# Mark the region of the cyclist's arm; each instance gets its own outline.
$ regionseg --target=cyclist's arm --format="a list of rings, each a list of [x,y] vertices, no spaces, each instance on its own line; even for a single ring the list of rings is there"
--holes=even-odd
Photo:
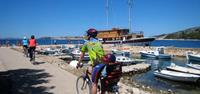
[[[81,67],[80,65],[83,58],[85,54],[85,52],[81,52],[81,54],[78,61],[76,68]]]
[[[79,62],[78,62],[79,64],[82,60],[85,54],[85,52],[81,52],[80,59],[79,57]]]

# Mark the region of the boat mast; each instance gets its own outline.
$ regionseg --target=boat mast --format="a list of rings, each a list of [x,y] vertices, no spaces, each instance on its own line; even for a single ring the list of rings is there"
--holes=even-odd
[[[106,26],[108,29],[109,23],[109,0],[106,0]]]
[[[131,32],[132,31],[131,26],[131,22],[132,24],[131,20],[133,20],[131,18],[132,14],[131,16],[132,12],[131,13],[132,8],[133,0],[128,0],[129,11],[129,15],[128,19],[129,23],[129,31]]]

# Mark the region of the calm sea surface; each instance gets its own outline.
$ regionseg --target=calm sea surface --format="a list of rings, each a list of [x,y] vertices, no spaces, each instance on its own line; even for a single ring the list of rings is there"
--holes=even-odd
[[[175,47],[188,48],[200,48],[200,40],[192,40],[194,41],[190,40],[156,40],[152,42],[151,45],[152,46],[171,46]]]

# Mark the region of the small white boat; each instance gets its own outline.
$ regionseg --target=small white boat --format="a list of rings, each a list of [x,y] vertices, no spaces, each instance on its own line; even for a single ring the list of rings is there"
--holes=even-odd
[[[200,55],[196,54],[194,54],[191,52],[186,52],[186,56],[188,61],[200,61]]]
[[[143,57],[156,58],[157,58],[158,53],[154,51],[140,51],[141,56]]]
[[[112,49],[112,53],[116,56],[122,56],[126,57],[131,58],[131,51],[127,50],[122,50]]]
[[[49,48],[47,48],[43,50],[43,54],[48,55],[52,55],[60,51],[57,49]]]
[[[154,70],[154,75],[159,77],[171,80],[185,82],[197,82],[200,78],[200,76],[198,75],[197,75],[186,73],[179,72],[166,70],[159,70],[161,71],[156,70],[155,72]]]
[[[157,51],[140,51],[141,56],[144,57],[152,58],[165,59],[171,59],[171,55],[165,54],[161,54]]]
[[[128,57],[122,56],[116,56],[116,61],[121,63],[123,65],[129,65],[137,63],[135,62],[134,59]]]
[[[74,49],[72,52],[72,57],[77,60],[80,58],[81,52],[79,49]],[[85,55],[83,59],[83,60],[87,61],[90,60],[89,57],[88,53],[85,53]]]
[[[195,69],[186,67],[179,66],[174,64],[172,64],[172,65],[165,68],[168,70],[176,71],[180,72],[193,74],[200,75],[200,70]]]
[[[155,51],[140,51],[141,56],[144,57],[152,58],[165,59],[171,59],[171,55],[165,54],[164,53],[164,47],[158,47],[158,49],[157,47]]]
[[[187,66],[195,69],[200,70],[200,65],[198,64],[193,64],[189,63],[191,64],[186,64]]]
[[[116,61],[121,63],[123,65],[127,65],[136,64],[136,62],[131,56],[131,51],[127,50],[122,50],[112,49],[112,53],[116,56]]]

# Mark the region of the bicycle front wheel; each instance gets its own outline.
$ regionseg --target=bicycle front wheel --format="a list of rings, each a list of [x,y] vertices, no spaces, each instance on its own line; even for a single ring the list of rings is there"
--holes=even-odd
[[[81,76],[77,78],[76,85],[77,94],[91,94],[90,91],[90,87],[92,87],[88,84],[90,83],[86,81],[84,76]]]

